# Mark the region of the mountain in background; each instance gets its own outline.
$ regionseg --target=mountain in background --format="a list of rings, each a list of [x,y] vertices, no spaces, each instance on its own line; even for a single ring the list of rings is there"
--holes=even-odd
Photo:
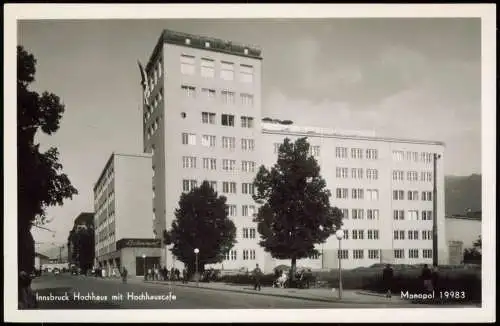
[[[445,209],[447,217],[448,216],[457,214],[464,215],[469,208],[472,212],[480,211],[482,210],[481,191],[481,174],[473,174],[468,176],[445,176]]]

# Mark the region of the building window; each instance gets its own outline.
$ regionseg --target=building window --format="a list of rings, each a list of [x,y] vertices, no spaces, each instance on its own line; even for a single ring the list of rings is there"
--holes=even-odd
[[[248,117],[242,116],[241,119],[241,127],[246,128],[253,128],[253,121],[254,121],[253,117]]]
[[[231,250],[231,260],[237,260],[237,251],[235,250]]]
[[[430,191],[423,191],[422,194],[422,201],[432,201],[432,192]]]
[[[255,213],[255,206],[253,205],[242,205],[242,216],[248,217],[246,216],[248,216],[252,217]]]
[[[404,249],[395,249],[394,252],[394,258],[399,259],[404,259]]]
[[[431,182],[433,181],[432,176],[432,172],[430,172],[422,171],[421,174],[420,181],[427,182]]]
[[[216,91],[212,89],[204,88],[202,88],[202,93],[203,97],[208,98],[206,99],[211,100],[215,99],[216,93]]]
[[[402,190],[393,190],[393,200],[404,200],[404,191]]]
[[[252,139],[241,139],[241,146],[243,151],[253,151],[255,146],[254,140]]]
[[[214,135],[202,135],[202,142],[201,140],[202,146],[207,147],[215,147],[216,145],[216,136]]]
[[[366,170],[367,176],[367,178],[371,180],[378,180],[378,170],[376,169],[368,169]]]
[[[251,239],[255,239],[256,237],[256,229],[254,228],[250,228],[249,232],[249,236]]]
[[[215,124],[216,114],[214,113],[206,112],[202,112],[202,123],[205,124]]]
[[[409,230],[408,233],[408,240],[418,240],[419,238],[418,234],[420,233],[416,230]]]
[[[196,135],[194,134],[186,133],[182,133],[182,144],[187,145],[196,145]]]
[[[419,219],[419,215],[417,210],[409,210],[408,213],[408,220],[413,221],[415,221]]]
[[[221,68],[220,75],[221,79],[229,81],[234,80],[234,64],[229,62],[221,62]]]
[[[338,259],[348,259],[348,250],[344,249],[342,250],[337,250],[338,255]]]
[[[247,228],[243,228],[243,238],[245,239],[249,238],[249,229]]]
[[[403,161],[404,159],[404,151],[393,151],[393,160],[396,161]]]
[[[347,158],[348,149],[345,147],[336,147],[336,158],[345,159]]]
[[[234,115],[224,114],[222,114],[221,117],[221,124],[224,126],[230,126],[234,127]]]
[[[367,209],[367,219],[370,220],[378,220],[379,218],[379,210],[377,209]]]
[[[367,199],[370,200],[374,201],[379,199],[379,193],[377,189],[368,189],[367,192]]]
[[[214,78],[215,76],[215,64],[214,60],[205,58],[202,58],[201,61],[201,76],[203,77],[210,78]]]
[[[336,188],[336,198],[341,199],[347,199],[348,197],[348,189],[346,188]]]
[[[418,191],[408,191],[408,200],[418,200]]]
[[[236,161],[234,160],[227,159],[223,159],[222,162],[222,169],[225,171],[234,171],[235,169]]]
[[[320,155],[320,146],[314,145],[316,146],[310,146],[309,151],[309,155],[316,157],[319,157]]]
[[[235,137],[227,137],[223,136],[222,139],[222,148],[229,149],[235,149]]]
[[[336,170],[336,177],[339,178],[344,178],[342,179],[348,178],[348,168],[342,167],[337,167]]]
[[[433,258],[432,255],[432,249],[423,249],[422,254],[423,252],[423,258],[428,258],[426,259]]]
[[[235,194],[236,192],[236,182],[223,182],[223,193],[230,193]]]
[[[395,210],[393,211],[394,219],[395,220],[404,220],[404,210]]]
[[[364,190],[362,189],[352,189],[352,199],[363,199],[364,197]]]
[[[281,143],[275,143],[273,144],[274,148],[274,154],[275,154],[279,153],[279,149],[281,145]]]
[[[240,93],[241,104],[244,106],[249,107],[253,107],[254,105],[254,96],[250,94],[248,94],[242,93],[241,95]]]
[[[256,258],[255,251],[256,250],[252,249],[250,251],[250,260],[255,260]]]
[[[411,259],[415,259],[419,258],[419,250],[417,249],[409,249],[409,258]]]
[[[226,104],[234,104],[235,100],[235,93],[230,91],[222,91],[221,94],[223,103]]]
[[[404,179],[404,171],[399,170],[395,170],[394,172],[393,170],[393,180],[398,181],[403,181]]]
[[[371,259],[378,259],[380,258],[379,253],[381,251],[374,249],[369,249],[368,252],[368,258]]]
[[[378,159],[378,150],[376,149],[367,149],[366,152],[366,158],[369,159],[375,160]]]
[[[422,240],[432,240],[432,235],[433,235],[432,231],[424,230],[422,232]]]
[[[183,164],[183,168],[196,168],[196,157],[192,157],[184,156],[182,158]]]
[[[432,211],[422,211],[422,220],[430,220],[428,221],[432,220]]]
[[[418,172],[416,171],[408,171],[407,174],[407,180],[410,181],[418,181]]]
[[[217,192],[217,181],[209,181],[210,187],[211,187],[213,191]]]
[[[244,172],[255,172],[255,162],[251,161],[242,161],[242,166],[241,170]]]
[[[363,150],[359,148],[351,148],[351,158],[356,159],[362,159],[363,157]]]
[[[182,85],[181,87],[182,91],[186,97],[193,98],[196,96],[196,88],[192,86],[190,86]]]
[[[245,194],[254,194],[254,187],[253,183],[242,183],[242,193]]]
[[[355,249],[357,250],[353,250],[353,258],[356,259],[363,259],[364,257],[364,250],[360,249]]]
[[[247,249],[244,249],[243,252],[243,260],[248,260],[249,258],[249,254]]]
[[[236,205],[228,205],[225,207],[227,207],[226,209],[228,216],[233,217],[235,217],[237,215],[236,210]]]
[[[189,192],[193,190],[193,189],[197,187],[197,180],[183,180],[183,191],[185,192]]]
[[[379,230],[368,230],[367,233],[367,238],[370,240],[378,240],[379,238]]]
[[[361,168],[352,168],[351,170],[352,178],[357,179],[363,179],[363,169]]]
[[[253,79],[254,71],[253,67],[248,65],[240,65],[240,81],[246,83],[253,83]]]
[[[344,234],[343,237],[344,240],[348,240],[349,238],[349,230],[345,229],[343,231]]]
[[[209,170],[216,170],[216,159],[214,158],[203,158],[203,168]]]
[[[352,219],[364,219],[364,209],[352,209]]]
[[[185,75],[194,75],[195,73],[195,56],[181,55],[180,60],[181,58],[181,73]]]
[[[341,209],[342,214],[342,218],[347,219],[349,218],[349,210],[347,209]]]

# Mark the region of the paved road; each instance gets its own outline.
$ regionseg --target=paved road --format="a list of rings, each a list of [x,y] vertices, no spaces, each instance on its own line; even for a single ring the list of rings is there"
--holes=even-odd
[[[131,280],[127,284],[123,284],[118,280],[101,279],[93,277],[62,275],[45,275],[34,280],[32,286],[34,293],[38,295],[39,309],[173,309],[223,309],[232,308],[243,309],[247,308],[256,309],[277,308],[281,309],[290,308],[296,309],[335,308],[360,308],[358,304],[346,303],[332,303],[259,295],[174,286],[170,287],[165,285],[143,283],[139,279]],[[165,296],[161,297],[146,299],[127,297],[128,294],[138,296],[146,293],[150,296]],[[45,301],[40,297],[51,295],[61,297]],[[80,300],[73,298],[77,292],[84,297]],[[370,307],[386,308],[386,305],[374,305]],[[112,295],[123,295],[113,300]],[[94,293],[94,298],[86,297]],[[362,306],[367,309],[367,304]]]

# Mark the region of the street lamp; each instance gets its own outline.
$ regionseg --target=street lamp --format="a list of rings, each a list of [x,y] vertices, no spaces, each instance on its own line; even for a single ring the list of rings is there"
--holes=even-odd
[[[199,286],[199,282],[198,267],[198,259],[199,249],[197,248],[194,249],[195,257],[195,269],[196,281],[196,285]]]
[[[147,280],[146,269],[146,255],[144,254],[142,254],[142,256],[144,263],[144,276],[145,280]]]
[[[337,238],[339,241],[338,258],[339,264],[339,292],[338,297],[339,295],[339,301],[342,297],[342,271],[341,262],[342,258],[341,253],[341,241],[344,235],[344,231],[342,229],[338,229],[335,234]]]
[[[433,158],[433,194],[432,198],[433,204],[433,214],[432,218],[433,222],[433,253],[432,251],[433,257],[433,266],[438,267],[438,237],[437,214],[437,160],[441,158],[441,154],[434,153]]]

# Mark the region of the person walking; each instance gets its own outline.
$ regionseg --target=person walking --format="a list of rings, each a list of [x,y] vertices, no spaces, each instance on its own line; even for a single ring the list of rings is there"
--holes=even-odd
[[[432,272],[429,268],[427,264],[424,264],[421,275],[421,279],[423,280],[423,286],[425,291],[431,292],[433,291],[432,284]]]
[[[392,296],[391,290],[392,288],[393,278],[394,274],[392,266],[388,263],[383,270],[383,274],[382,277],[384,290],[386,291],[386,298],[391,298]]]
[[[256,264],[256,268],[253,270],[254,282],[254,290],[256,290],[261,291],[261,287],[260,280],[262,274],[262,270],[260,269],[259,264]]]
[[[434,266],[433,270],[432,271],[431,277],[433,290],[437,290],[438,288],[439,275],[439,271],[437,266]]]
[[[187,274],[187,268],[186,270],[185,266],[182,272],[183,277],[182,282],[182,283],[186,284],[187,282],[188,274],[187,276],[188,272]]]
[[[126,284],[127,282],[127,278],[128,272],[126,268],[124,267],[123,266],[121,275],[122,277],[122,283]]]
[[[175,271],[176,279],[179,280],[180,280],[180,272],[178,268],[176,268]]]

